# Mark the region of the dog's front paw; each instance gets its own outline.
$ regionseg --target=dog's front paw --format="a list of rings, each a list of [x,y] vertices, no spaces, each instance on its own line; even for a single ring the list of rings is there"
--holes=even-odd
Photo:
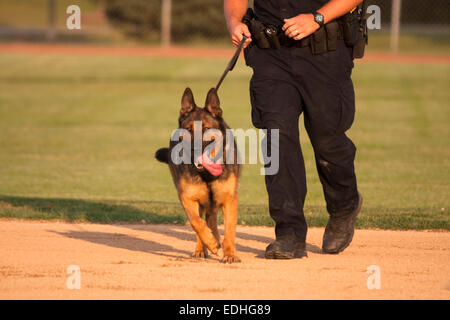
[[[211,251],[212,254],[217,255],[219,245],[215,239],[214,240],[207,244],[207,248]]]
[[[205,259],[209,256],[208,255],[206,250],[195,250],[192,255],[193,258],[200,258]]]
[[[241,262],[240,258],[234,255],[225,255],[221,260],[222,263],[229,263],[229,264],[233,263],[237,263]]]

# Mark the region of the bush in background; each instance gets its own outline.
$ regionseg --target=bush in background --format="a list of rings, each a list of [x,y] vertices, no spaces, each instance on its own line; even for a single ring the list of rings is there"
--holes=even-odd
[[[227,37],[227,32],[225,20],[223,12],[223,0],[172,0],[172,39],[177,42],[183,42],[199,38],[210,39],[222,39]],[[156,39],[159,35],[161,22],[161,0],[105,0],[105,13],[109,22],[121,32],[127,36],[142,40]]]

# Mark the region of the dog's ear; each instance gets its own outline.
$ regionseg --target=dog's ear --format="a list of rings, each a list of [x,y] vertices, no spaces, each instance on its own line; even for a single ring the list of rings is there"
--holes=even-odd
[[[180,116],[186,115],[194,110],[196,105],[194,99],[193,94],[190,88],[188,86],[185,90],[181,100],[181,103]]]
[[[220,107],[220,101],[215,88],[211,88],[208,93],[207,96],[205,105],[205,109],[215,117],[222,117],[222,110]]]

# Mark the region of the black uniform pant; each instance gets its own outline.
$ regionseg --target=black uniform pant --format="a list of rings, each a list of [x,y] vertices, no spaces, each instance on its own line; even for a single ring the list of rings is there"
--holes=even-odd
[[[353,123],[355,111],[355,100],[351,73],[353,66],[351,52],[341,40],[337,50],[320,55],[312,55],[309,47],[302,48],[260,49],[254,45],[246,49],[245,54],[246,62],[254,71],[250,84],[250,92],[252,108],[252,121],[255,127],[263,129],[279,129],[279,170],[275,175],[265,175],[266,186],[269,198],[269,211],[276,224],[275,232],[277,237],[294,233],[302,239],[306,239],[307,227],[303,212],[303,207],[307,191],[305,168],[299,138],[299,116],[304,112],[305,126],[314,150],[318,174],[322,184],[328,211],[330,215],[340,216],[348,214],[356,207],[358,198],[356,178],[354,170],[355,146],[345,133]]]

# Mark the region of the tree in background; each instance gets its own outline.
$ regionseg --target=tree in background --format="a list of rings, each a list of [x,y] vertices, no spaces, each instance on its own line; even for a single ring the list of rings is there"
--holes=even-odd
[[[148,38],[153,35],[154,36],[159,32],[160,26],[161,0],[129,0],[125,1],[121,0],[105,0],[105,14],[111,25],[127,36],[138,39],[143,39]]]
[[[223,13],[223,0],[172,0],[172,40],[179,42],[183,42],[199,38],[212,39],[225,38],[227,35],[226,25]],[[154,39],[159,36],[161,25],[161,0],[105,0],[105,13],[109,22],[122,33],[130,37],[142,40]]]

